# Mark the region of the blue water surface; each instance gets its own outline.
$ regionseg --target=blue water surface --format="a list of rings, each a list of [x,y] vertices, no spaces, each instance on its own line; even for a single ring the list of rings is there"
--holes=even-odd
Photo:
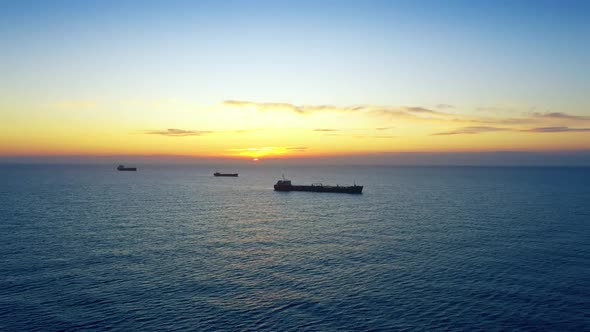
[[[217,330],[320,331],[385,330],[459,330],[590,331],[590,168],[426,167],[306,167],[250,166],[216,168],[209,166],[141,166],[138,172],[116,172],[113,165],[0,165],[0,331],[40,330],[45,331],[103,330],[138,331]],[[364,184],[363,195],[272,191],[272,186],[283,173],[297,184],[320,182],[327,184]],[[211,175],[215,171],[240,172],[239,178],[216,178]]]

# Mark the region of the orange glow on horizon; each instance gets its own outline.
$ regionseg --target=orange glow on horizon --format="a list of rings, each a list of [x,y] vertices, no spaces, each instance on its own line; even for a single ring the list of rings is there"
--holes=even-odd
[[[10,122],[0,120],[0,156],[152,156],[156,158],[171,156],[183,158],[210,158],[255,161],[262,158],[272,159],[321,158],[412,152],[425,153],[515,151],[529,152],[590,150],[590,117],[557,114],[542,116],[522,116],[518,120],[497,118],[499,124],[487,124],[488,118],[479,118],[473,115],[447,114],[448,119],[409,115],[403,108],[383,113],[370,109],[364,112],[344,108],[306,107],[304,115],[283,106],[263,105],[257,107],[252,103],[246,108],[219,106],[197,112],[182,111],[187,105],[180,103],[169,103],[164,105],[176,110],[164,113],[160,104],[149,112],[139,113],[152,106],[145,105],[106,103],[84,101],[52,103],[48,106],[28,105],[26,112],[12,111],[20,108],[16,104],[1,110],[10,116]],[[26,116],[27,112],[37,116]]]

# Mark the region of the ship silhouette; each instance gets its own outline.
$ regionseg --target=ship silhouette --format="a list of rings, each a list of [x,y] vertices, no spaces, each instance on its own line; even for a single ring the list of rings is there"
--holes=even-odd
[[[295,191],[320,192],[337,193],[362,194],[363,186],[356,185],[356,183],[352,186],[342,186],[338,185],[334,186],[328,185],[324,185],[320,183],[316,183],[309,185],[293,185],[290,180],[288,180],[283,177],[283,179],[278,181],[274,186],[274,191],[286,191],[284,192]]]
[[[238,173],[225,173],[215,172],[213,175],[217,177],[238,177]]]
[[[137,171],[137,168],[135,167],[126,167],[123,165],[119,165],[117,168],[118,171]]]

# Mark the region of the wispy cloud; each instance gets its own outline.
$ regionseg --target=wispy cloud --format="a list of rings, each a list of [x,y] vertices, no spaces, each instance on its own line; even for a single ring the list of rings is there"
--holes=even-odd
[[[174,137],[200,136],[210,134],[215,132],[213,131],[188,130],[178,129],[171,128],[173,129],[160,130],[156,130],[146,131],[145,134],[167,136]]]
[[[554,127],[542,127],[522,129],[515,128],[497,127],[477,126],[472,127],[465,127],[450,131],[446,132],[435,133],[430,136],[450,135],[477,134],[489,132],[509,131],[531,133],[551,133],[574,132],[590,132],[590,128],[574,128],[562,126]]]
[[[389,106],[367,105],[346,106],[324,105],[297,105],[289,103],[275,102],[261,102],[230,100],[225,100],[222,105],[233,107],[253,108],[259,111],[289,111],[301,114],[308,114],[318,112],[356,112],[379,115],[416,116],[422,117],[425,116],[450,116],[450,114],[445,113],[419,106]]]
[[[473,117],[459,117],[452,120],[458,122],[480,124],[484,124],[507,125],[523,125],[530,124],[538,122],[537,119],[529,118],[503,118],[497,117],[499,118]]]
[[[476,134],[488,132],[509,131],[513,129],[507,128],[498,127],[482,126],[474,126],[470,127],[465,127],[450,131],[445,132],[441,132],[432,134],[432,136],[452,135],[471,134]]]
[[[580,128],[560,127],[542,127],[538,128],[535,128],[523,130],[521,130],[527,132],[540,133],[550,133],[571,132],[590,132],[590,128]]]
[[[590,116],[584,116],[574,115],[562,112],[545,113],[533,112],[529,112],[525,113],[522,113],[522,117],[491,117],[469,116],[464,115],[456,117],[453,121],[460,122],[465,122],[477,124],[487,124],[510,125],[519,125],[552,124],[550,123],[564,125],[590,121]]]
[[[401,108],[406,111],[411,113],[422,114],[427,114],[444,115],[448,115],[448,114],[436,111],[426,108],[417,106],[415,107],[409,107],[406,106]]]
[[[317,129],[313,129],[313,131],[320,132],[336,132],[341,130],[337,129],[323,128],[319,128]]]
[[[318,112],[346,112],[385,117],[384,125],[388,122],[401,120],[416,121],[427,121],[431,123],[454,123],[466,125],[472,125],[448,131],[431,134],[437,136],[450,135],[477,134],[489,132],[510,131],[533,132],[547,132],[586,131],[585,128],[574,128],[576,123],[590,121],[590,116],[576,115],[563,112],[549,112],[545,113],[533,112],[534,108],[530,108],[529,112],[523,113],[519,116],[514,116],[514,111],[504,107],[487,106],[478,108],[479,111],[495,112],[497,116],[484,116],[459,113],[453,113],[440,110],[453,109],[454,105],[444,104],[437,104],[434,109],[421,106],[393,106],[367,105],[345,106],[323,105],[297,105],[289,103],[273,102],[263,102],[228,100],[224,102],[224,106],[253,108],[259,111],[287,111],[299,114],[308,114]],[[333,135],[342,130],[330,128],[317,128],[312,131],[325,132],[325,135]],[[386,130],[392,127],[382,126],[375,130]],[[500,116],[501,112],[511,114],[513,116]],[[535,127],[530,129],[525,129],[521,127]]]
[[[172,129],[158,130],[147,130],[143,132],[143,134],[154,135],[158,135],[172,137],[180,137],[201,136],[213,134],[224,133],[234,133],[241,134],[248,133],[256,131],[265,130],[263,129],[248,129],[226,130],[190,130],[171,128]]]
[[[367,128],[352,128],[342,129],[326,128],[322,128],[312,129],[312,131],[326,133],[322,135],[331,136],[350,136],[344,133],[347,132],[372,131],[370,130],[384,131],[389,130],[395,128],[392,126],[387,127]],[[376,135],[370,136],[372,135],[360,135],[366,137],[373,137],[377,138],[388,137],[394,137],[392,136]]]
[[[276,102],[255,102],[249,101],[227,100],[222,103],[226,106],[235,107],[247,107],[254,108],[259,111],[291,111],[300,114],[305,114],[323,111],[334,111],[338,112],[351,111],[358,111],[363,109],[363,106],[341,107],[330,105],[297,105],[288,103]]]
[[[556,112],[544,113],[534,112],[531,116],[538,118],[554,119],[575,120],[590,120],[590,116],[582,116],[569,114],[561,112]]]
[[[224,106],[239,108],[250,108],[259,111],[282,111],[293,112],[299,114],[309,114],[319,112],[334,112],[363,113],[368,115],[381,116],[392,119],[403,119],[452,122],[461,122],[479,124],[502,124],[506,125],[532,123],[537,122],[543,117],[557,119],[584,120],[590,117],[576,116],[565,113],[529,113],[522,117],[484,117],[476,115],[469,115],[449,112],[440,110],[448,110],[456,108],[452,105],[448,104],[437,104],[434,109],[422,106],[363,105],[345,106],[327,105],[329,104],[317,105],[298,105],[290,103],[280,102],[264,102],[233,100],[227,100],[223,102]],[[490,106],[477,108],[481,111],[505,111],[504,108]]]
[[[366,106],[366,113],[382,116],[398,118],[410,118],[420,120],[430,120],[434,119],[438,120],[442,120],[446,119],[449,120],[457,116],[449,113],[434,110],[423,107],[417,106]]]

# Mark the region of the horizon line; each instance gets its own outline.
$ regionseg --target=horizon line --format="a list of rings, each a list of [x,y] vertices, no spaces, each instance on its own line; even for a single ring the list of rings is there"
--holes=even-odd
[[[221,164],[244,165],[290,165],[297,166],[301,165],[364,166],[590,166],[590,149],[586,150],[528,151],[485,151],[425,152],[382,152],[319,156],[286,156],[260,157],[256,160],[247,157],[213,156],[199,156],[164,154],[114,154],[92,155],[83,154],[53,155],[0,155],[0,164],[105,164],[114,163],[169,164],[199,164],[208,165]]]

